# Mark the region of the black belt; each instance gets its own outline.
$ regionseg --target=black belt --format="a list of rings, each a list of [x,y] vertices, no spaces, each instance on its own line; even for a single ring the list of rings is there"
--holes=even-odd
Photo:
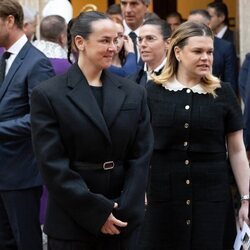
[[[73,164],[74,167],[79,170],[110,170],[114,168],[115,167],[123,165],[121,161],[109,161],[102,163],[92,163],[86,162],[74,161]]]

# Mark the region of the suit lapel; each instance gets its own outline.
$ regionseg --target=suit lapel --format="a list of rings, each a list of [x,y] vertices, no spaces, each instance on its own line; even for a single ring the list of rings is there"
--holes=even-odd
[[[95,98],[92,93],[87,81],[77,64],[76,64],[72,66],[68,72],[68,86],[70,90],[67,95],[70,100],[82,111],[83,111],[95,125],[105,136],[111,144],[111,140],[109,132],[106,123]]]
[[[123,103],[126,95],[122,89],[121,88],[121,84],[117,81],[116,81],[114,77],[104,70],[102,75],[103,91],[103,113],[108,127],[110,127],[115,119],[117,115],[120,110]]]
[[[27,52],[29,49],[31,45],[30,42],[26,42],[26,43],[20,51],[16,57],[9,70],[9,71],[6,76],[4,80],[0,89],[0,102],[4,95],[10,83],[16,72],[22,64],[23,61],[25,57]]]

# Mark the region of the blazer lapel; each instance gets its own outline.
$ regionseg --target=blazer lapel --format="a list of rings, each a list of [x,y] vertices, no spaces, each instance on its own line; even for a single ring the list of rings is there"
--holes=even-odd
[[[79,108],[84,112],[95,125],[105,136],[111,144],[111,140],[109,132],[105,121],[102,113],[99,107],[95,98],[92,93],[87,81],[77,64],[74,64],[70,69],[68,72],[68,87],[70,88],[70,92],[67,95],[70,100]]]
[[[9,70],[9,71],[6,76],[4,80],[0,89],[0,100],[1,100],[5,93],[10,83],[16,72],[22,64],[23,61],[25,56],[31,45],[29,41],[28,41],[23,47],[20,51],[16,57]]]
[[[109,128],[111,126],[121,108],[122,105],[125,99],[126,94],[125,93],[121,88],[121,84],[105,70],[104,70],[102,75],[103,91],[103,112],[105,119],[106,122]]]

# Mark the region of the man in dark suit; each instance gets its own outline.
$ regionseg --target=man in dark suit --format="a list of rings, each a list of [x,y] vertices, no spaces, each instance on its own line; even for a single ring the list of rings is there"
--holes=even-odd
[[[0,249],[13,249],[38,250],[42,249],[42,240],[39,219],[39,203],[42,187],[42,181],[37,168],[32,148],[30,125],[30,97],[32,88],[42,81],[54,75],[53,69],[47,58],[39,51],[31,45],[23,31],[23,11],[21,6],[16,0],[0,0],[0,46],[5,49],[4,57],[6,60],[1,59],[2,65],[5,65],[5,70],[1,66],[0,93],[0,189]]]
[[[150,3],[150,0],[122,0],[120,1],[121,5],[121,9],[124,20],[123,22],[124,28],[125,29],[124,34],[130,36],[133,42],[134,46],[134,48],[137,60],[139,66],[143,66],[143,62],[140,59],[139,51],[136,40],[139,34],[139,31],[142,24],[144,20],[145,15],[147,11],[147,9]]]
[[[221,79],[222,81],[226,82],[230,82],[235,92],[238,93],[238,80],[237,63],[236,52],[234,47],[232,43],[218,38],[214,36],[214,51],[213,55],[214,57],[212,70],[214,75]],[[189,15],[188,20],[191,21],[195,21],[204,23],[209,26],[211,25],[211,18],[209,15],[208,11],[207,11],[203,9],[200,9],[196,10],[192,10]]]
[[[210,26],[214,33],[217,37],[228,41],[233,43],[234,44],[235,43],[234,36],[234,32],[231,30],[229,28],[228,9],[226,4],[222,2],[215,1],[208,4],[208,9],[207,9],[211,18],[211,26]]]

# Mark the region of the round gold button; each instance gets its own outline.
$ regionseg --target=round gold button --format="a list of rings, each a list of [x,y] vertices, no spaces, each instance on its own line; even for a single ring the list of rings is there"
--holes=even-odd
[[[187,88],[186,93],[190,93],[191,91],[192,90],[188,89]]]
[[[191,201],[190,200],[186,200],[186,204],[189,205],[191,204]]]
[[[188,185],[190,184],[190,180],[187,179],[186,182],[187,186]]]
[[[188,165],[189,164],[189,160],[185,160],[185,165]]]
[[[185,107],[186,110],[189,110],[190,108],[189,104],[188,106],[187,104]]]
[[[189,126],[188,122],[187,124],[186,122],[184,125],[184,128],[188,128]]]
[[[188,142],[186,140],[183,145],[186,147],[188,144]]]
[[[186,224],[189,225],[191,224],[191,220],[186,220]]]

